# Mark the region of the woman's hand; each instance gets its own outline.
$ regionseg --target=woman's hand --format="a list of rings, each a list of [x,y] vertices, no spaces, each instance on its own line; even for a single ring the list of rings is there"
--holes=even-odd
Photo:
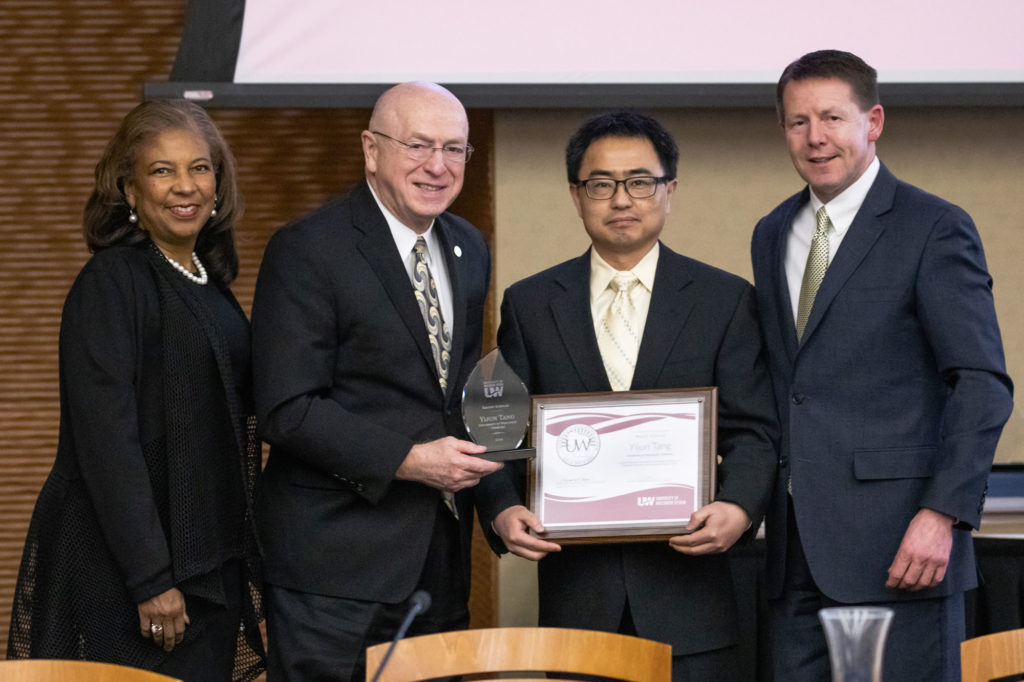
[[[177,588],[172,588],[151,599],[138,604],[139,621],[140,631],[143,637],[152,638],[155,644],[162,647],[169,652],[180,642],[184,636],[186,626],[190,623],[185,607],[185,602],[182,594]]]

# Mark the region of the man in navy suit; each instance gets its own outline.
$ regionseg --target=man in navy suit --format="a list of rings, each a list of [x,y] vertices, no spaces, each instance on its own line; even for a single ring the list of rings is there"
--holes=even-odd
[[[677,144],[655,119],[622,111],[603,115],[586,122],[573,136],[566,150],[569,192],[593,245],[585,254],[514,284],[504,293],[498,337],[502,354],[533,394],[567,393],[718,386],[719,489],[713,502],[694,512],[688,527],[692,534],[681,534],[665,542],[576,545],[561,546],[529,534],[544,528],[521,500],[522,477],[515,481],[510,468],[481,482],[482,520],[491,521],[502,541],[495,548],[538,561],[541,626],[584,628],[634,634],[668,643],[673,647],[673,680],[746,680],[736,664],[737,612],[726,551],[746,532],[758,526],[769,497],[776,463],[777,422],[759,333],[752,286],[742,279],[671,251],[659,240],[676,188]],[[623,277],[633,282],[627,333],[639,346],[621,362],[613,359],[621,348],[605,342],[603,307],[616,296],[612,283]]]
[[[783,429],[780,466],[768,522],[768,576],[776,680],[829,680],[828,651],[816,614],[820,608],[848,604],[888,606],[896,612],[888,636],[883,676],[888,680],[959,680],[959,643],[964,635],[963,593],[977,584],[969,529],[978,527],[995,445],[1012,408],[1012,384],[1006,373],[990,278],[976,228],[963,210],[896,179],[875,157],[884,121],[874,70],[853,54],[829,50],[807,54],[786,67],[777,88],[778,113],[793,164],[808,186],[760,221],[753,234],[752,255],[759,310]]]
[[[258,489],[257,514],[265,556],[269,680],[363,680],[364,648],[393,637],[407,609],[404,602],[417,588],[430,592],[434,605],[413,624],[410,635],[462,628],[468,625],[469,554],[472,517],[471,486],[501,466],[473,456],[485,450],[467,440],[458,407],[462,386],[480,355],[483,309],[489,281],[490,257],[484,240],[471,224],[445,211],[461,190],[470,148],[466,112],[452,93],[432,83],[405,83],[386,91],[378,101],[362,139],[367,179],[352,192],[278,232],[266,247],[253,305],[255,402],[262,432],[272,449]]]

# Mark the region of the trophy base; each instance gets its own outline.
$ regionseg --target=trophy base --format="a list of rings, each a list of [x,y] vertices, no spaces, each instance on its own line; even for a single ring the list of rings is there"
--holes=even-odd
[[[519,448],[521,449],[487,451],[476,456],[486,460],[498,462],[531,459],[535,458],[536,454],[535,448]]]

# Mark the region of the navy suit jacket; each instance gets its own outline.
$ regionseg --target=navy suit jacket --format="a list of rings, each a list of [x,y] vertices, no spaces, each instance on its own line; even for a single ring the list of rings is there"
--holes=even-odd
[[[743,279],[680,255],[661,245],[651,302],[632,383],[632,390],[717,386],[719,391],[718,440],[720,458],[718,499],[736,503],[744,509],[757,527],[768,500],[776,464],[777,421],[757,322],[753,288]],[[736,640],[736,612],[727,556],[687,557],[660,543],[565,545],[539,562],[540,625],[617,631],[627,597],[638,635],[672,644],[675,656],[727,646]],[[611,391],[598,348],[590,306],[590,252],[513,285],[504,293],[498,337],[502,354],[533,394]],[[522,503],[522,478],[514,482],[511,466],[481,482],[483,520],[488,521],[509,506]]]
[[[439,491],[420,483],[395,480],[394,474],[414,443],[465,433],[458,407],[461,388],[480,355],[482,313],[489,282],[490,254],[479,232],[470,223],[445,212],[434,221],[450,276],[454,302],[453,341],[448,392],[441,390],[425,327],[408,275],[384,217],[364,181],[351,193],[274,234],[265,251],[253,304],[254,381],[256,406],[262,434],[272,449],[258,489],[257,516],[266,553],[265,570],[269,583],[309,593],[392,603],[405,599],[414,589],[424,563],[440,498]],[[462,560],[467,574],[472,515],[470,493],[458,494],[463,530]]]
[[[991,287],[980,239],[970,217],[958,207],[900,181],[883,166],[824,277],[800,343],[797,339],[784,263],[787,238],[795,213],[810,199],[808,188],[787,200],[757,224],[752,241],[752,259],[763,333],[767,345],[783,435],[778,479],[768,522],[768,590],[775,597],[782,588],[786,532],[787,478],[791,476],[795,518],[809,567],[820,590],[832,599],[847,603],[937,597],[974,587],[976,579],[969,529],[979,524],[988,475],[1000,432],[1012,409],[1012,385],[1006,371]],[[912,517],[925,507],[959,518],[947,576],[939,586],[917,592],[886,589],[887,572]]]

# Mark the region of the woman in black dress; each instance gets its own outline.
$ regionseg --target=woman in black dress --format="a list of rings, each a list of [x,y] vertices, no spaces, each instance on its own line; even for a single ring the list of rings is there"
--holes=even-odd
[[[232,227],[242,211],[233,158],[220,132],[203,109],[182,99],[144,102],[128,114],[97,165],[95,187],[84,213],[84,234],[92,255],[72,286],[64,306],[60,337],[60,432],[56,462],[40,494],[30,526],[14,599],[8,657],[92,659],[153,670],[187,680],[252,680],[263,668],[263,648],[259,633],[258,561],[251,521],[251,490],[260,462],[250,403],[249,327],[245,315],[228,288],[239,268]]]

